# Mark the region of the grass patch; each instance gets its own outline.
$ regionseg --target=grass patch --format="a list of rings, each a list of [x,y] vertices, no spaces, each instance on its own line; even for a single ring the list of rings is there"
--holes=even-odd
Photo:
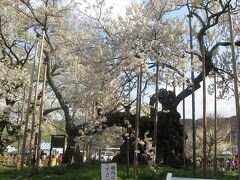
[[[0,167],[0,180],[21,179],[26,179],[28,176],[28,179],[37,180],[41,179],[42,180],[46,179],[57,180],[97,180],[101,179],[101,162],[90,162],[77,166],[73,165],[65,167],[45,167],[37,169],[33,167],[28,174],[26,168],[21,172],[13,168]],[[173,176],[180,177],[192,177],[192,168],[188,167],[177,169],[172,168],[168,167],[159,167],[157,170],[157,180],[165,180],[167,173],[172,172]],[[219,172],[215,175],[212,170],[207,173],[207,178],[235,180],[239,178],[237,172]],[[127,164],[117,164],[118,174],[118,180],[133,180],[133,165],[130,166],[129,175],[131,177],[127,177]],[[152,172],[148,166],[140,163],[139,168],[139,175],[138,179],[140,180],[153,179],[154,177]],[[202,179],[202,170],[197,168],[197,177]]]

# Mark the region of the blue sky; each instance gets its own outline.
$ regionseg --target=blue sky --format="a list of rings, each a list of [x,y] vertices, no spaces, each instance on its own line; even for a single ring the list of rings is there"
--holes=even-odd
[[[230,98],[229,100],[225,99],[217,100],[217,113],[225,117],[229,117],[234,116],[236,115],[235,106],[235,102],[234,98]],[[196,105],[195,103],[196,109],[196,118],[201,118],[203,113],[202,108],[203,97],[202,95],[203,89],[201,88],[195,92],[195,99]],[[208,93],[206,99],[207,103],[206,110],[207,114],[214,114],[214,95],[209,95]],[[191,108],[192,104],[192,97],[190,96],[188,97],[187,97],[185,101],[186,101],[186,118],[191,118],[192,116]],[[178,110],[181,115],[182,113],[182,103],[178,106]],[[207,81],[207,84],[211,83],[210,82],[209,78]]]

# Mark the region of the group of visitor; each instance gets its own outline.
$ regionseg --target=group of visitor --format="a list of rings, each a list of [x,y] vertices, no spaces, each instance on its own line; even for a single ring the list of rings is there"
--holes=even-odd
[[[40,156],[41,162],[47,161],[47,164],[51,166],[61,165],[63,160],[63,155],[62,153],[58,154],[52,154],[50,158],[50,154],[47,154],[42,151],[41,152]]]
[[[237,157],[233,158],[227,158],[217,159],[217,165],[218,169],[222,170],[223,171],[233,171],[238,170],[238,165],[239,161],[237,161]],[[214,165],[214,160],[212,159],[208,159],[207,163],[207,167],[213,167]],[[202,167],[203,165],[203,160],[201,159],[197,160],[196,163],[197,167]]]
[[[224,165],[224,169],[227,171],[233,171],[238,169],[238,164],[237,159],[233,159],[229,158],[230,159],[226,159],[224,163],[226,163]]]

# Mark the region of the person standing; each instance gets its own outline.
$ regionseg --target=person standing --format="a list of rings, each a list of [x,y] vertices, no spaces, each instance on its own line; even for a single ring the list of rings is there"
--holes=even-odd
[[[62,164],[63,156],[61,152],[58,157],[58,164],[61,165]]]

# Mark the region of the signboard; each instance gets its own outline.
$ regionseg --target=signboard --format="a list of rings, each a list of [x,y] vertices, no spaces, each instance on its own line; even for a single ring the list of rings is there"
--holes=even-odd
[[[52,135],[51,144],[52,142],[52,147],[55,148],[64,148],[65,140],[65,136],[56,135]]]
[[[102,163],[101,166],[101,180],[117,180],[117,163]]]

